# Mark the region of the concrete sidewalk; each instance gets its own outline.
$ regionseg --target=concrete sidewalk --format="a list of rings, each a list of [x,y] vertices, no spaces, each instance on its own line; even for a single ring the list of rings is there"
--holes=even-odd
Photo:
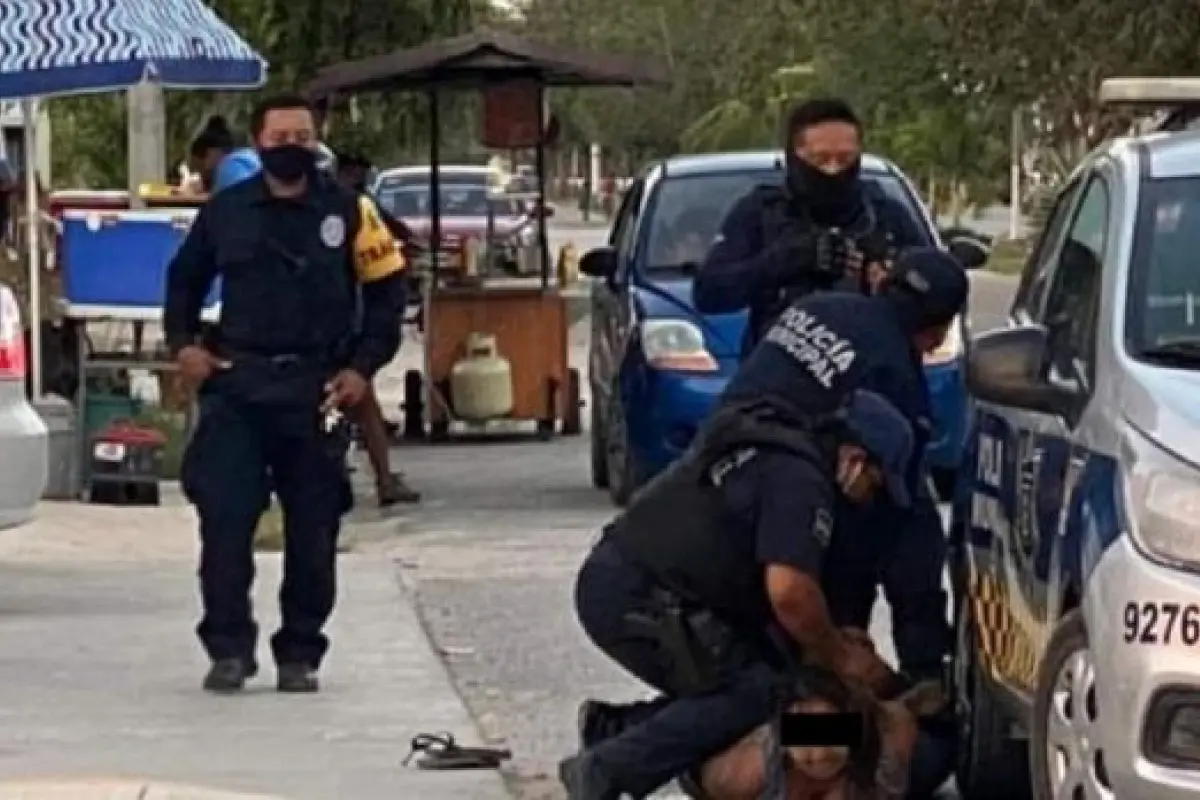
[[[197,609],[192,511],[179,503],[155,509],[108,508],[69,504],[44,504],[35,525],[0,536],[0,798],[163,798],[226,797],[175,787],[146,789],[152,781],[307,800],[422,798],[426,800],[499,800],[508,796],[497,772],[431,773],[399,766],[417,732],[452,731],[463,743],[476,743],[477,733],[428,641],[386,555],[348,554],[340,558],[341,597],[331,630],[332,650],[322,674],[323,692],[314,696],[277,695],[266,642],[277,621],[278,555],[260,556],[257,590],[263,671],[242,697],[214,697],[198,688],[206,663],[193,635]],[[87,779],[50,791],[54,779]],[[132,784],[114,785],[108,776],[131,779]]]

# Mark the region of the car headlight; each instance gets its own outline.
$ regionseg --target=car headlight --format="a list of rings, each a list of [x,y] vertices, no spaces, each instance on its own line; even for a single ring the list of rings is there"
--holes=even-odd
[[[717,362],[706,348],[703,333],[698,326],[688,321],[675,319],[655,320],[644,320],[640,327],[640,337],[642,349],[648,363],[659,369],[690,372],[714,372],[718,370]]]
[[[961,357],[963,353],[962,323],[960,318],[956,317],[950,326],[944,341],[937,349],[924,355],[923,360],[924,365],[940,365],[950,363]]]
[[[1124,483],[1124,498],[1130,534],[1141,551],[1152,559],[1169,566],[1200,570],[1200,472],[1128,427],[1122,446],[1122,462],[1125,466]]]

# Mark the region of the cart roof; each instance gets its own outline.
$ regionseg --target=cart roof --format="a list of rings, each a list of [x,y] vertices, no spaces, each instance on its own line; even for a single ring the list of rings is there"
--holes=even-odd
[[[482,29],[471,33],[377,56],[335,64],[321,69],[308,87],[309,93],[318,99],[341,93],[360,93],[385,90],[428,90],[440,88],[477,88],[507,80],[532,77],[547,86],[634,86],[666,83],[666,70],[656,61],[581,52],[522,38],[502,31]]]

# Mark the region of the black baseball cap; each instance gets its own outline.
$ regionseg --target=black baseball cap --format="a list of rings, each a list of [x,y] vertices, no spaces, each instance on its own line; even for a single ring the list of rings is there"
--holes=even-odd
[[[969,280],[966,271],[959,261],[947,252],[935,247],[922,247],[905,250],[896,261],[883,288],[883,294],[891,298],[903,309],[905,318],[915,331],[947,323],[966,309],[969,290]]]
[[[865,449],[870,457],[881,468],[885,487],[895,503],[902,508],[906,508],[912,503],[906,480],[913,454],[915,443],[912,427],[902,414],[887,400],[877,393],[860,390],[855,392],[846,408],[846,424],[853,439]]]

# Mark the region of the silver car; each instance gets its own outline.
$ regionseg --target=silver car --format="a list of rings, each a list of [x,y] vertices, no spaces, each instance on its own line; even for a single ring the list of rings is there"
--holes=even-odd
[[[10,289],[0,283],[0,530],[14,527],[30,520],[46,484],[48,472],[47,429],[27,400],[26,383],[28,365],[19,305]]]
[[[952,575],[956,597],[956,682],[963,741],[958,776],[962,796],[976,800],[1030,797],[1057,798],[1173,800],[1200,796],[1200,132],[1187,131],[1116,140],[1087,158],[1063,189],[1020,280],[1007,327],[977,336],[967,342],[967,379],[973,410],[951,523]]]

